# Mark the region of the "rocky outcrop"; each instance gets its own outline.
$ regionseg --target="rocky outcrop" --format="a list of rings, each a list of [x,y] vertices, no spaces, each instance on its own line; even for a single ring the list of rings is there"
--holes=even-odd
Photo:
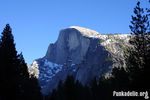
[[[71,27],[60,31],[60,33],[58,39],[55,44],[50,44],[47,52],[45,57],[44,58],[49,60],[50,61],[55,62],[53,63],[61,64],[65,63],[69,56],[70,60],[71,59],[74,64],[77,64],[81,63],[81,62],[86,54],[87,51],[89,47],[90,43],[90,41],[89,36],[93,36],[93,37],[98,35],[98,33],[94,31],[91,30],[78,27]]]
[[[83,84],[88,84],[94,77],[98,77],[110,71],[112,67],[117,66],[124,66],[123,61],[123,51],[126,46],[127,46],[129,37],[130,35],[126,34],[106,35],[101,35],[97,32],[92,30],[80,27],[74,26],[69,28],[61,30],[59,36],[57,40],[54,44],[50,44],[47,51],[46,55],[43,58],[37,59],[33,62],[32,66],[29,66],[29,71],[32,75],[34,73],[38,78],[42,91],[43,94],[48,94],[52,91],[51,90],[57,87],[58,83],[60,80],[64,81],[68,75],[70,75],[74,76],[76,80],[78,80]],[[119,62],[114,59],[119,58],[120,58],[122,62]],[[33,71],[35,67],[36,71]],[[38,68],[39,72],[37,70]]]

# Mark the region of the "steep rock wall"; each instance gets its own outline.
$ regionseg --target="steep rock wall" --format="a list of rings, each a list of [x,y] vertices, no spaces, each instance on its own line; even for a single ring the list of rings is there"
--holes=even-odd
[[[32,65],[33,66],[29,66],[29,71],[31,74],[35,73],[35,74],[38,78],[40,85],[42,89],[42,93],[46,95],[50,93],[52,89],[56,88],[60,80],[64,81],[68,75],[70,75],[74,76],[76,80],[78,80],[83,84],[88,84],[93,78],[97,76],[97,77],[102,75],[108,72],[115,66],[124,66],[122,61],[122,63],[115,62],[115,58],[119,58],[123,61],[123,48],[127,46],[130,35],[126,34],[110,35],[101,35],[97,32],[92,30],[80,27],[79,27],[74,26],[69,28],[61,30],[59,36],[57,40],[54,44],[50,44],[47,51],[46,55],[42,58],[38,59],[36,59]],[[36,74],[37,70],[37,68],[40,72]],[[35,72],[34,70],[35,67]]]

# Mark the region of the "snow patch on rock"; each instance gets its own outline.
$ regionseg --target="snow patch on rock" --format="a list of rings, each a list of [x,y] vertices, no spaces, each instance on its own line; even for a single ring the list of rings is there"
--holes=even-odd
[[[114,66],[121,66],[111,60],[111,57],[123,58],[122,56],[123,52],[123,48],[127,46],[130,35],[128,34],[105,34],[103,35],[93,30],[84,28],[76,26],[72,26],[69,28],[61,30],[58,39],[54,44],[50,44],[46,54],[43,58],[38,59],[33,62],[32,66],[29,67],[29,70],[30,74],[35,74],[39,81],[40,85],[42,89],[43,93],[47,93],[54,88],[56,88],[59,81],[60,80],[65,80],[68,74],[69,75],[74,75],[76,79],[85,84],[87,82],[91,79],[97,75],[101,75],[108,71]],[[36,70],[38,71],[33,71]]]
[[[31,76],[32,75],[37,78],[39,78],[39,74],[40,74],[39,70],[39,66],[37,62],[38,61],[33,61],[33,63],[30,67],[30,65],[27,65],[29,74]]]

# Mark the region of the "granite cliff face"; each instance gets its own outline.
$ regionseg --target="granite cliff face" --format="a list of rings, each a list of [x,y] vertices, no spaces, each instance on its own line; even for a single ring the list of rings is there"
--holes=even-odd
[[[81,62],[86,54],[90,45],[91,40],[87,37],[89,36],[93,36],[93,37],[97,35],[98,35],[98,33],[94,31],[90,30],[87,30],[83,28],[77,27],[70,27],[72,28],[65,29],[60,31],[60,33],[58,39],[55,44],[50,44],[50,45],[47,52],[45,57],[44,58],[49,60],[50,61],[51,61],[58,64],[63,64],[65,63],[67,59],[71,59],[72,61],[72,63],[77,64],[81,63]]]
[[[47,51],[46,55],[42,58],[37,59],[33,62],[32,66],[29,66],[29,72],[37,77],[39,81],[39,83],[42,89],[42,93],[46,95],[50,93],[52,89],[56,88],[60,80],[64,81],[68,75],[70,75],[74,76],[76,80],[78,80],[83,84],[88,84],[94,77],[98,77],[108,72],[115,66],[125,66],[123,62],[123,51],[126,46],[128,46],[128,40],[130,36],[130,35],[126,34],[114,35],[109,34],[105,35],[101,35],[97,32],[92,30],[80,27],[74,26],[71,27],[66,29],[61,30],[58,39],[54,44],[50,44]]]

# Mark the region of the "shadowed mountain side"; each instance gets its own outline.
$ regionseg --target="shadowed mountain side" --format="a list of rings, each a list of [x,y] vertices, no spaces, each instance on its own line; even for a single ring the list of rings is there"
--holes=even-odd
[[[98,76],[98,77],[110,71],[112,67],[117,66],[126,66],[122,63],[114,58],[120,58],[121,61],[123,58],[123,51],[128,44],[128,40],[130,36],[129,34],[118,34],[113,35],[109,34],[105,35],[101,35],[97,32],[92,30],[80,27],[74,26],[69,28],[61,30],[58,39],[54,44],[50,44],[47,51],[46,55],[43,58],[37,59],[33,62],[32,66],[29,66],[29,72],[36,75],[38,79],[42,89],[43,94],[49,94],[53,88],[56,88],[60,80],[64,81],[68,75],[72,75],[84,85],[84,84],[88,84],[94,77]]]

